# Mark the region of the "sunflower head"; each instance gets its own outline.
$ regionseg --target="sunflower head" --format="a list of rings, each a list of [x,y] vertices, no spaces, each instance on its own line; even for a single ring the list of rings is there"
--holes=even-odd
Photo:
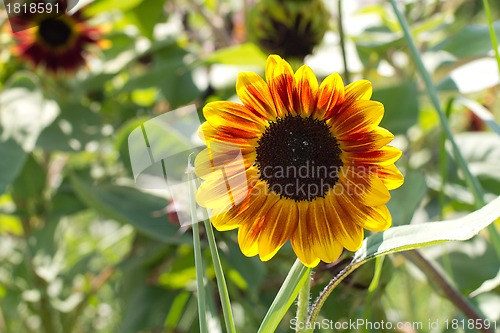
[[[13,32],[13,36],[16,41],[13,52],[16,55],[20,58],[27,61],[36,67],[41,67],[54,74],[62,73],[72,73],[85,64],[85,58],[88,46],[94,44],[99,45],[101,41],[101,32],[99,29],[90,27],[80,11],[72,15],[66,13],[66,1],[57,1],[64,13],[56,11],[42,13],[35,15],[28,15],[16,18],[17,25],[23,27],[21,31]]]
[[[301,60],[306,56],[312,53],[314,47],[321,42],[328,26],[328,12],[322,0],[262,0],[252,7],[247,18],[249,38],[267,53],[274,53],[282,55],[286,59],[292,60],[296,59]]]
[[[206,105],[203,111],[207,121],[201,126],[200,133],[208,147],[197,156],[195,163],[196,172],[204,181],[196,194],[199,205],[212,209],[212,223],[219,230],[238,229],[238,242],[243,253],[248,256],[259,255],[263,261],[268,260],[289,240],[298,258],[307,266],[314,267],[321,260],[328,263],[336,261],[343,250],[356,251],[361,245],[365,230],[380,231],[391,226],[391,217],[386,205],[390,197],[389,191],[403,185],[403,176],[393,163],[402,155],[399,149],[386,145],[394,138],[390,132],[379,126],[385,109],[381,103],[370,100],[372,89],[369,81],[363,80],[345,86],[337,73],[327,76],[320,85],[310,67],[303,66],[294,73],[289,64],[278,56],[273,55],[268,58],[266,69],[266,82],[257,74],[249,72],[240,74],[236,85],[237,93],[242,103],[226,102],[213,102]]]

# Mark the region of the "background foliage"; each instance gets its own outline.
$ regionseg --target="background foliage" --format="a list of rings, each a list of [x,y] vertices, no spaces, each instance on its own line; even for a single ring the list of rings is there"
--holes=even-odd
[[[262,73],[266,55],[245,38],[245,14],[252,1],[211,0],[200,2],[192,0],[99,0],[86,6],[94,25],[106,27],[110,48],[92,51],[87,68],[72,77],[52,77],[14,57],[11,51],[13,40],[7,29],[0,30],[0,323],[0,332],[198,332],[198,322],[194,258],[191,231],[180,227],[168,209],[169,198],[134,186],[127,146],[127,135],[143,121],[178,107],[195,103],[198,109],[211,100],[234,99],[236,73],[247,69]],[[343,67],[339,43],[338,8],[328,1],[331,19],[329,29],[321,45],[305,60],[321,78],[335,71],[353,79],[366,78],[374,83],[374,99],[384,102],[386,111],[382,125],[398,135],[393,143],[405,152],[398,165],[405,172],[406,184],[393,192],[389,206],[396,226],[462,216],[474,210],[474,199],[444,140],[436,113],[424,92],[400,27],[388,4],[382,1],[359,1],[357,5],[345,2],[344,13],[348,74]],[[477,101],[493,119],[500,120],[499,73],[481,0],[436,1],[400,1],[426,65],[430,70],[461,151],[486,192],[487,202],[500,195],[500,136],[486,126],[475,106],[462,101]],[[326,302],[320,316],[335,321],[362,317],[373,321],[422,322],[427,333],[425,322],[465,318],[405,256],[397,254],[385,258],[378,288],[369,298],[367,290],[374,275],[374,262],[368,263],[345,279]],[[216,233],[238,331],[255,333],[295,258],[288,244],[268,263],[241,255],[234,232]],[[470,241],[433,246],[424,252],[485,317],[500,323],[500,262],[486,233]],[[211,332],[221,331],[220,306],[212,267],[206,264]],[[334,265],[319,265],[314,272],[313,295],[317,295],[329,280],[348,263],[352,254],[347,253]],[[491,3],[495,32],[500,35],[500,5]],[[289,311],[278,330],[286,333],[294,311]],[[203,254],[208,264],[211,257],[202,233]],[[0,8],[0,24],[8,25]],[[465,332],[440,328],[436,332]]]

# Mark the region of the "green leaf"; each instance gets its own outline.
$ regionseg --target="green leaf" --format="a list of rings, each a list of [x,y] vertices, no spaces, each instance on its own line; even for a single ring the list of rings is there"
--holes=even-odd
[[[417,123],[419,110],[418,95],[418,89],[416,83],[412,81],[381,89],[376,89],[373,94],[373,99],[381,102],[384,104],[385,112],[380,126],[388,129],[395,134],[405,134],[408,129]]]
[[[11,139],[2,140],[2,135],[1,128],[0,129],[0,194],[4,194],[7,188],[14,180],[21,171],[27,157],[27,154],[17,142]]]
[[[305,266],[297,259],[296,261],[290,270],[284,282],[271,306],[268,311],[258,331],[260,333],[275,332],[276,329],[284,316],[297,297],[302,286],[306,281],[309,276],[309,271],[310,269]]]
[[[100,0],[92,2],[86,9],[86,13],[90,16],[93,16],[101,13],[106,12],[117,10],[126,11],[131,9],[141,4],[144,0],[129,0],[125,1],[121,0]]]
[[[192,69],[184,60],[189,53],[175,43],[166,41],[168,43],[159,47],[155,45],[152,46],[153,56],[153,64],[151,68],[145,72],[131,78],[122,89],[125,91],[132,92],[139,89],[155,88],[156,87],[160,89],[163,95],[173,109],[174,108],[188,104],[198,97],[200,92],[194,82]]]
[[[383,255],[416,249],[449,241],[461,241],[470,239],[476,235],[482,230],[491,225],[494,221],[500,217],[500,197],[497,198],[481,208],[463,217],[453,220],[438,222],[430,222],[413,225],[402,226],[391,228],[381,233],[374,234],[366,238],[363,242],[361,247],[355,254],[351,263],[334,278],[316,301],[308,321],[315,322],[320,310],[326,299],[339,284],[343,280],[356,269],[370,260]]]
[[[391,192],[391,199],[387,204],[392,216],[394,226],[411,224],[410,223],[414,213],[427,191],[424,174],[416,171],[408,171],[405,176],[405,182],[401,187]]]
[[[71,182],[76,193],[85,204],[99,213],[109,218],[125,224],[133,225],[137,230],[157,240],[172,244],[183,244],[192,242],[189,236],[180,232],[178,227],[169,221],[167,216],[164,211],[167,201],[159,197],[148,194],[131,187],[111,185],[106,185],[94,186],[87,183],[73,173],[70,177]]]
[[[45,189],[46,183],[46,173],[39,163],[34,159],[33,155],[30,154],[25,163],[22,172],[16,179],[13,184],[12,194],[15,199],[24,201],[28,200],[36,202],[41,199],[41,195]]]
[[[137,26],[145,36],[151,39],[153,38],[153,34],[154,28],[163,13],[163,7],[165,3],[165,0],[148,0],[141,3],[130,11],[130,14]]]
[[[101,130],[102,122],[99,116],[87,107],[76,101],[71,101],[60,105],[61,110],[60,115],[56,118],[52,124],[43,130],[38,139],[37,146],[50,151],[54,150],[67,151],[79,151],[84,150],[87,143],[98,140],[101,136]]]
[[[446,38],[445,41],[432,48],[432,51],[443,50],[448,52],[459,58],[466,57],[474,57],[485,56],[488,52],[492,50],[492,45],[489,32],[489,28],[487,24],[483,24],[479,25],[475,24],[473,25],[469,25],[450,38]],[[500,34],[500,21],[496,21],[493,25],[496,35]]]
[[[383,232],[372,235],[364,240],[361,248],[356,252],[352,263],[357,266],[377,256],[415,249],[448,241],[461,241],[469,239],[473,237],[500,217],[500,196],[487,205],[478,210],[458,219],[439,222],[431,222],[413,225],[402,226],[391,228]]]
[[[500,136],[491,132],[472,132],[468,133],[461,133],[456,135],[456,140],[471,171],[478,179],[483,187],[487,190],[497,195],[500,195],[500,169],[498,166],[498,161],[500,161]]]
[[[239,65],[242,66],[255,66],[264,67],[266,63],[266,56],[255,44],[251,43],[248,43],[221,49],[210,54],[205,60],[206,63],[211,64]]]
[[[148,285],[141,281],[141,284],[133,286],[132,294],[126,304],[123,316],[124,318],[118,333],[130,333],[143,332],[151,330],[153,331],[162,326],[166,318],[171,305],[171,300],[177,296],[178,292],[168,290],[152,285]]]

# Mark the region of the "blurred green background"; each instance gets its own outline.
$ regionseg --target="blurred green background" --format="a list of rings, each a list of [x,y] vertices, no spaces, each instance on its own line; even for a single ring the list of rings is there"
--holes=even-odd
[[[169,197],[141,189],[134,183],[126,141],[130,132],[146,120],[186,105],[195,104],[199,111],[208,101],[234,99],[237,73],[248,70],[262,73],[269,48],[262,50],[255,36],[270,34],[273,41],[281,35],[266,23],[267,16],[251,17],[255,0],[101,0],[89,3],[83,10],[93,16],[87,24],[104,28],[108,48],[91,50],[87,57],[87,67],[72,75],[54,77],[34,68],[12,53],[14,43],[3,7],[0,11],[0,104],[0,332],[80,333],[199,332],[193,250],[191,229],[178,227]],[[311,55],[290,61],[309,64],[320,80],[333,72],[339,72],[345,81],[363,78],[373,82],[373,99],[383,102],[386,110],[382,124],[397,136],[392,144],[405,151],[397,166],[404,171],[406,183],[393,193],[389,205],[395,225],[447,219],[474,211],[473,198],[445,145],[436,112],[425,94],[395,16],[386,1],[344,1],[342,16],[347,72],[343,63],[337,1],[325,1],[326,12],[303,12],[302,20],[309,20],[322,37]],[[433,1],[400,1],[426,65],[431,72],[460,147],[470,167],[487,192],[487,200],[500,195],[500,137],[487,126],[480,111],[500,122],[499,73],[481,0]],[[338,287],[322,309],[322,317],[335,321],[368,316],[371,321],[423,322],[423,329],[403,332],[476,332],[471,330],[428,329],[427,322],[465,318],[420,271],[399,254],[386,258],[381,283],[372,301],[366,306],[366,291],[372,278],[374,265],[366,264]],[[240,253],[235,232],[216,233],[238,331],[255,333],[295,258],[288,244],[269,262],[263,263],[257,258],[246,258]],[[500,327],[500,263],[485,234],[470,241],[433,247],[423,252],[429,258],[436,261],[455,287],[485,315]],[[224,331],[219,318],[221,313],[213,269],[207,264],[211,332]],[[348,262],[348,252],[334,265],[319,264],[314,273],[313,296]],[[495,32],[500,36],[500,1],[491,1]],[[280,332],[290,332],[289,321],[295,316],[291,309],[280,326]],[[174,123],[171,131],[180,135],[169,140],[185,140],[195,134],[176,131]],[[212,260],[202,234],[206,263]]]

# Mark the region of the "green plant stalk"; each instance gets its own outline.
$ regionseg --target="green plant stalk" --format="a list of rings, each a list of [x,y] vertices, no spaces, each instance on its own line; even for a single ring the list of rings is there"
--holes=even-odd
[[[444,220],[444,213],[443,209],[446,204],[446,196],[444,192],[445,185],[448,177],[447,172],[447,166],[448,164],[446,150],[446,135],[443,133],[441,133],[440,150],[440,168],[441,184],[441,188],[439,193],[440,215],[440,220]],[[453,272],[450,257],[447,251],[443,256],[443,264],[445,268],[448,275],[453,279]],[[455,102],[455,98],[451,97],[448,101],[445,111],[445,115],[448,121],[450,117],[454,102]]]
[[[338,0],[338,27],[340,39],[340,44],[342,55],[344,70],[344,76],[347,83],[350,83],[351,81],[350,73],[348,67],[347,57],[346,53],[345,36],[343,24],[342,4],[342,0]]]
[[[307,274],[307,280],[303,284],[299,292],[298,298],[297,309],[296,320],[297,318],[297,323],[301,323],[306,324],[309,310],[310,292],[311,283],[310,270],[308,270]],[[302,325],[296,325],[296,332],[299,333],[305,332],[305,329],[301,329]]]
[[[218,252],[214,234],[207,210],[203,209],[202,211],[203,213],[205,229],[214,267],[217,283],[220,298],[221,302],[226,330],[229,333],[236,333],[229,295],[225,278],[219,254]],[[199,179],[195,177],[196,187],[199,187],[201,183]]]
[[[291,268],[286,278],[268,311],[259,328],[258,333],[265,333],[274,332],[299,293],[302,286],[310,276],[310,269],[305,266],[297,259]]]
[[[467,301],[444,277],[434,266],[434,265],[424,258],[417,250],[404,252],[403,255],[424,272],[428,279],[438,285],[445,294],[448,299],[465,315],[470,319],[474,320],[474,322],[485,322],[485,320]],[[478,326],[477,330],[483,333],[494,333],[493,329],[488,329]]]
[[[313,304],[309,315],[308,322],[314,323],[318,316],[320,311],[326,300],[331,293],[346,277],[363,264],[363,262],[352,262],[347,266],[335,276],[321,292],[319,296],[318,296]]]
[[[204,281],[204,275],[203,262],[201,250],[201,245],[199,233],[199,228],[197,219],[196,208],[195,192],[193,188],[194,186],[193,182],[194,178],[191,161],[192,155],[190,155],[188,161],[188,180],[189,186],[190,208],[193,236],[194,254],[195,260],[198,301],[198,307],[200,330],[201,333],[208,333],[207,314],[207,308]]]
[[[496,36],[496,35],[493,24],[493,20],[488,0],[483,0],[483,4],[488,23],[491,42],[492,42],[492,46],[495,53],[495,57],[497,62],[499,72],[500,74],[500,52],[498,46],[498,42]]]
[[[371,305],[375,296],[377,289],[378,289],[383,266],[385,257],[381,256],[375,258],[375,266],[374,275],[368,289],[368,294],[367,294],[364,306],[363,317],[367,320],[371,320]],[[366,327],[364,327],[364,332],[368,331]]]
[[[465,176],[465,179],[475,199],[475,204],[478,209],[486,204],[484,198],[484,192],[478,180],[471,172],[464,158],[459,149],[445,115],[440,104],[436,89],[429,74],[424,65],[419,52],[414,42],[406,20],[397,7],[395,0],[389,0],[392,6],[402,29],[411,54],[426,88],[426,90],[437,112],[444,132],[452,146],[453,152],[459,166]],[[490,235],[491,241],[500,259],[500,237],[494,225],[492,223],[488,228]]]

